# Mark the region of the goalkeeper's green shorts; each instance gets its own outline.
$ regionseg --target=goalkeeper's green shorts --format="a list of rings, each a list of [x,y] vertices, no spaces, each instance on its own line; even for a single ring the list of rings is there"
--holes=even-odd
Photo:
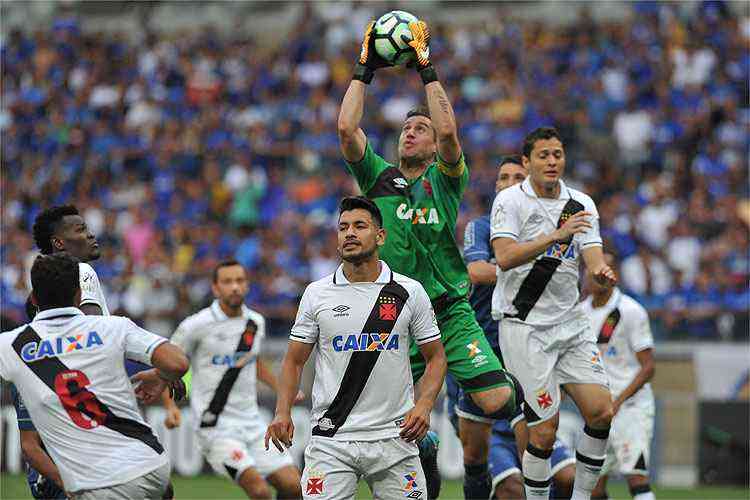
[[[448,371],[455,379],[466,393],[481,392],[497,387],[511,385],[504,373],[503,365],[494,353],[485,336],[484,332],[475,319],[474,312],[467,299],[462,299],[453,303],[444,311],[436,315],[447,359]],[[416,344],[412,341],[410,345],[410,359],[413,378],[415,382],[423,375],[426,364]]]

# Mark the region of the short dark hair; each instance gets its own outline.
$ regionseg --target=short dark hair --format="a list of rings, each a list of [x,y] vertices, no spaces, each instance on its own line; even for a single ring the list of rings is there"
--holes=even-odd
[[[38,214],[33,225],[33,236],[36,244],[42,254],[50,254],[54,252],[51,240],[52,236],[56,232],[63,217],[71,215],[81,215],[74,205],[51,206]]]
[[[431,119],[430,113],[428,108],[424,106],[419,106],[408,111],[405,120],[410,118],[414,116],[423,116],[429,119]]]
[[[58,252],[56,253],[39,255],[35,260],[31,269],[31,280],[33,291],[39,309],[47,309],[55,307],[61,307],[78,306],[75,302],[76,294],[80,288],[79,265],[79,260],[66,252]]]
[[[502,157],[501,157],[498,164],[498,168],[502,167],[505,164],[509,163],[518,165],[523,167],[522,159],[520,155],[507,155]]]
[[[558,131],[552,127],[540,127],[531,132],[525,137],[523,145],[523,156],[529,158],[537,140],[546,140],[554,138],[558,139],[562,143],[562,139]]]
[[[379,228],[383,226],[383,220],[381,211],[373,201],[363,196],[349,196],[351,197],[346,197],[341,200],[339,208],[339,217],[346,211],[350,211],[356,209],[362,209],[368,211],[371,215],[373,220]]]
[[[214,284],[218,281],[218,273],[221,268],[235,266],[239,266],[244,268],[240,262],[235,259],[227,259],[222,261],[221,261],[213,268],[212,278]]]

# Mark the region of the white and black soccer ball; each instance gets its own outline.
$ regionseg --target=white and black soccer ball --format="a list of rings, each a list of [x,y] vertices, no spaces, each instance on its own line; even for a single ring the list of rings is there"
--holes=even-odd
[[[416,59],[415,51],[408,44],[412,39],[412,35],[409,27],[409,23],[418,21],[417,17],[405,11],[394,10],[383,15],[376,21],[373,29],[374,47],[379,56],[390,63],[397,65],[403,65]]]

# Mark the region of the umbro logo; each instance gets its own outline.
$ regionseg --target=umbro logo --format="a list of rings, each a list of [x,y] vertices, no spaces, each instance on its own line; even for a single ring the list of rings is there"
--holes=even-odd
[[[350,306],[345,305],[341,304],[331,310],[337,314],[334,314],[334,317],[340,317],[349,316],[349,314],[347,311],[351,310]]]
[[[404,178],[400,177],[392,179],[396,188],[402,189],[406,189],[408,186],[408,181]]]

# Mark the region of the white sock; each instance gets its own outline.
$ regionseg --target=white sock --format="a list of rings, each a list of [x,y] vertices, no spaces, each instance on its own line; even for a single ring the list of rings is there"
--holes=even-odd
[[[550,492],[551,472],[551,462],[550,457],[553,450],[541,450],[528,443],[527,448],[522,457],[522,465],[524,480],[524,487],[527,500],[548,500]]]
[[[655,496],[653,492],[650,488],[650,485],[646,484],[646,485],[635,487],[637,488],[631,488],[631,492],[634,500],[655,500]]]
[[[574,487],[571,500],[590,500],[592,492],[597,482],[606,454],[606,449],[609,429],[595,429],[585,426],[584,431],[579,441],[576,456],[576,469]]]

